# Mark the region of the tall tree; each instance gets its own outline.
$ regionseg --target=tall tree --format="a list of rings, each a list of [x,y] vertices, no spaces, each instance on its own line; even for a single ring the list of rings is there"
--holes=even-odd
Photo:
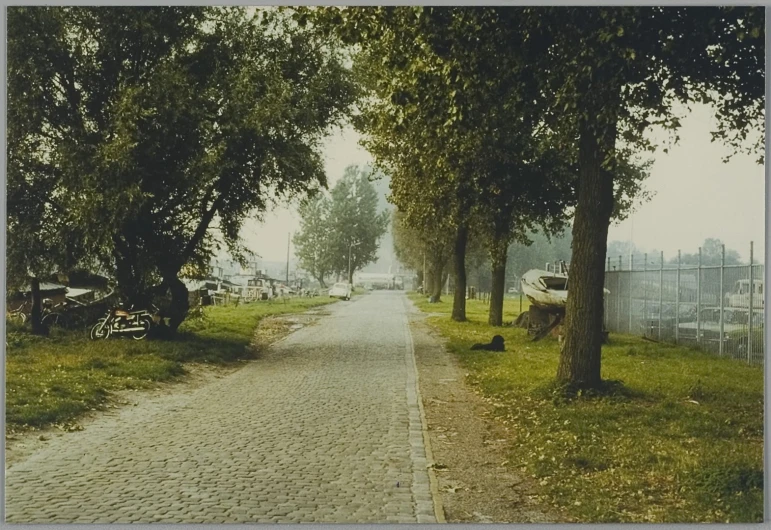
[[[237,259],[246,257],[238,236],[244,217],[264,211],[271,202],[325,186],[319,142],[330,125],[338,122],[354,99],[354,88],[339,52],[317,33],[296,26],[274,10],[257,10],[252,16],[244,8],[217,8],[133,7],[129,8],[21,7],[9,11],[9,97],[19,109],[9,114],[9,121],[19,120],[17,144],[46,142],[43,148],[28,150],[8,146],[26,160],[11,167],[23,181],[25,168],[49,160],[56,161],[48,196],[67,206],[66,225],[82,232],[84,244],[115,266],[120,288],[133,299],[141,299],[157,281],[172,293],[171,326],[175,330],[187,314],[187,291],[178,277],[184,267],[205,267],[217,245],[225,245]],[[24,241],[9,232],[9,246]]]
[[[371,170],[349,165],[328,196],[323,195],[304,202],[299,209],[301,220],[301,229],[293,239],[303,268],[312,273],[324,287],[323,277],[329,273],[345,275],[352,284],[353,273],[376,260],[380,240],[387,230],[390,214],[385,210],[378,213],[379,197],[370,179]]]
[[[326,288],[325,277],[332,271],[331,260],[330,235],[329,217],[330,199],[322,194],[302,202],[298,209],[300,217],[300,231],[293,236],[293,242],[295,246],[295,253],[300,262],[300,266],[311,274],[319,283],[322,288]]]
[[[601,366],[603,275],[608,228],[614,208],[614,191],[625,145],[654,149],[643,134],[650,125],[659,124],[676,131],[680,121],[673,111],[675,101],[696,101],[716,104],[719,123],[715,136],[740,149],[750,129],[762,133],[764,80],[763,9],[739,7],[620,7],[582,8],[524,8],[508,12],[512,28],[518,28],[522,67],[534,72],[551,109],[545,117],[555,128],[569,128],[577,133],[579,174],[578,197],[573,226],[573,253],[571,263],[571,288],[567,304],[564,340],[557,379],[577,387],[597,387],[601,382]]]
[[[370,170],[356,166],[350,166],[345,169],[343,176],[331,190],[324,226],[326,234],[324,244],[327,249],[325,263],[329,271],[346,277],[352,284],[353,273],[376,260],[380,240],[387,230],[389,215],[387,211],[377,211],[379,201],[374,187],[369,180]]]

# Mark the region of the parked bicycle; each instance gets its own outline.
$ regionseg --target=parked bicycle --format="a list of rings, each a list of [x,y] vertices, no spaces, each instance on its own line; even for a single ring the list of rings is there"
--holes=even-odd
[[[26,304],[23,303],[16,308],[7,310],[6,314],[6,318],[9,320],[18,322],[23,325],[27,319],[27,315],[24,310]]]
[[[44,326],[49,329],[56,328],[72,329],[73,323],[71,316],[66,313],[66,311],[70,304],[66,301],[54,305],[50,299],[45,299],[42,304],[43,314],[41,321]]]

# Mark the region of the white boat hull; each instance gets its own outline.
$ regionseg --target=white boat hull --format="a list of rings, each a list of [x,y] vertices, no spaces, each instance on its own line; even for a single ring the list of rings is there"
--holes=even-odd
[[[568,293],[566,286],[568,286],[568,275],[537,269],[531,269],[524,274],[521,280],[522,291],[532,304],[546,311],[564,311],[566,305]],[[608,290],[604,288],[604,295],[610,294]]]

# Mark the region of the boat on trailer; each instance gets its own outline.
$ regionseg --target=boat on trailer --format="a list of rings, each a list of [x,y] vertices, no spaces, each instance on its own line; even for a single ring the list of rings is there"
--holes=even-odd
[[[521,279],[522,292],[533,305],[548,312],[563,312],[566,306],[568,291],[568,271],[567,266],[563,261],[557,270],[551,270],[531,269],[524,274]],[[610,294],[610,290],[604,289],[604,295]]]
[[[564,309],[567,301],[567,286],[568,278],[566,274],[547,271],[539,269],[531,269],[522,276],[521,285],[523,294],[527,297],[531,304],[546,310],[555,310]]]

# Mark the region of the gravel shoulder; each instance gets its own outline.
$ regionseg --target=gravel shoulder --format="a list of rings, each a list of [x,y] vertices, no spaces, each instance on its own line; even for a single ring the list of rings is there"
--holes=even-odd
[[[532,480],[523,476],[507,458],[506,441],[511,436],[506,427],[499,425],[492,419],[486,403],[465,383],[465,375],[453,355],[446,351],[441,338],[426,322],[427,315],[415,310],[410,314],[412,332],[420,381],[420,388],[434,463],[434,468],[447,522],[454,523],[540,523],[557,522],[563,519],[535,501]]]

